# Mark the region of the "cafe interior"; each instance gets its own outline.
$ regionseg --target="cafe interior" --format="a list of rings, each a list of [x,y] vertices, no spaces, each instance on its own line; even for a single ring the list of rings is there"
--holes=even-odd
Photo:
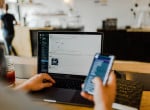
[[[115,60],[113,68],[117,71],[118,76],[127,80],[131,80],[140,82],[143,86],[143,95],[141,103],[140,110],[150,110],[150,98],[146,97],[150,95],[150,62],[150,0],[0,0],[0,15],[4,13],[2,8],[4,3],[8,3],[9,7],[8,12],[14,15],[17,21],[17,25],[14,25],[15,31],[15,35],[12,44],[16,51],[16,55],[12,52],[8,55],[8,50],[4,38],[0,29],[0,44],[4,49],[5,55],[15,59],[25,58],[23,59],[32,58],[37,58],[38,56],[37,35],[39,31],[70,32],[99,32],[103,33],[104,37],[103,42],[103,53],[115,55]]]

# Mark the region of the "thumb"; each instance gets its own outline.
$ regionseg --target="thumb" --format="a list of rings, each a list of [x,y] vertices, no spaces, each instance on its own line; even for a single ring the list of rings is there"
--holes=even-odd
[[[43,86],[43,88],[50,87],[54,84],[50,83],[44,83]]]
[[[93,81],[94,85],[94,100],[100,99],[95,97],[100,97],[98,96],[102,97],[99,95],[102,95],[103,85],[102,81],[99,77],[95,77]],[[96,100],[95,102],[97,102]]]

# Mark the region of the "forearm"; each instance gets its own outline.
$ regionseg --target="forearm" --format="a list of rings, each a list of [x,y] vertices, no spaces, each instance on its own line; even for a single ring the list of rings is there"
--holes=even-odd
[[[112,110],[112,107],[104,104],[97,104],[94,106],[94,110]]]
[[[17,90],[22,90],[26,92],[29,92],[30,90],[30,85],[25,83],[24,83],[22,84],[21,84],[15,87],[14,89]]]
[[[99,103],[95,103],[94,110],[112,110],[112,104],[109,103],[109,102],[106,102],[103,100],[101,102],[99,101]],[[105,103],[104,102],[105,102]]]

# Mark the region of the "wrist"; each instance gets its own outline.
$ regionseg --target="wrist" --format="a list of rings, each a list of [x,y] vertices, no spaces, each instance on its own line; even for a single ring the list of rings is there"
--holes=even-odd
[[[96,104],[94,108],[94,110],[112,110],[112,107],[104,104]]]
[[[26,83],[24,83],[20,85],[15,88],[17,90],[22,90],[27,92],[31,91],[30,85],[29,84],[25,82]]]

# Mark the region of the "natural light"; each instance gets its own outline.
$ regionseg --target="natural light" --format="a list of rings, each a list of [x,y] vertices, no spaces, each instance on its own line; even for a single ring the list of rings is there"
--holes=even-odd
[[[3,41],[2,32],[2,30],[0,30],[0,41]]]

